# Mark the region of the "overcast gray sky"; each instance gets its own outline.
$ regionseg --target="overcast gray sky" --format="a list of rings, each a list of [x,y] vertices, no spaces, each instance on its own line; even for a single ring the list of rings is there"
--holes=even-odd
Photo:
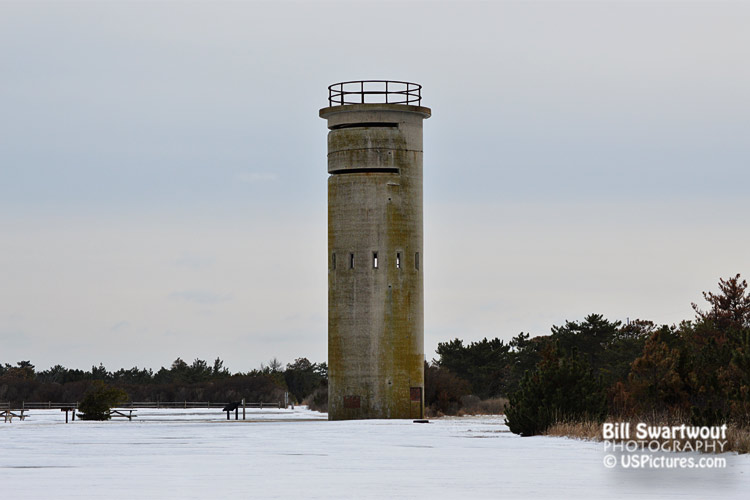
[[[41,369],[57,363],[83,369],[102,362],[109,368],[168,365],[172,360],[221,357],[232,371],[246,371],[275,356],[285,363],[303,355],[317,362],[326,360],[326,126],[316,112],[327,104],[327,84],[351,79],[398,79],[423,84],[423,103],[434,111],[425,124],[425,353],[431,359],[438,341],[547,334],[550,326],[597,312],[611,319],[642,318],[668,324],[692,317],[690,301],[700,302],[702,290],[715,289],[718,278],[749,271],[748,186],[750,182],[750,4],[745,2],[277,2],[0,3],[0,363],[29,359]]]

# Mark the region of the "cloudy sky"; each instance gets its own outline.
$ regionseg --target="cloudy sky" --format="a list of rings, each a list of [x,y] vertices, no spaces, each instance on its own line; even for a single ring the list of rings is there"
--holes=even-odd
[[[748,202],[750,138],[750,3],[740,2],[262,2],[0,2],[0,363],[29,359],[41,369],[59,363],[69,367],[161,367],[179,356],[186,360],[222,358],[232,371],[246,371],[275,356],[285,363],[303,355],[316,362],[326,360],[326,127],[317,110],[327,104],[327,84],[351,79],[393,79],[419,82],[434,116],[425,122],[425,353],[430,360],[439,341],[548,333],[550,326],[597,312],[611,319],[641,318],[669,324],[693,317],[690,305],[725,276],[750,273]]]

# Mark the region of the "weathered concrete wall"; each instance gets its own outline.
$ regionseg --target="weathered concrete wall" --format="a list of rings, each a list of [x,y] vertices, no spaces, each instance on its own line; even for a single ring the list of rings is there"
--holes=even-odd
[[[422,418],[424,402],[423,275],[422,121],[432,113],[428,108],[393,104],[364,104],[323,108],[319,116],[328,120],[328,221],[329,273],[329,419],[400,418]]]

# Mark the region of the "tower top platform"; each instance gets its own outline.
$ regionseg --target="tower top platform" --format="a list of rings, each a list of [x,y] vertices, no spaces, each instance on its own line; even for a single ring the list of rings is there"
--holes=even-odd
[[[358,104],[374,103],[395,104],[421,106],[421,85],[410,82],[390,80],[356,80],[336,83],[329,85],[329,106],[342,106]]]
[[[365,118],[369,114],[369,118],[362,121],[375,121],[382,117],[382,112],[417,113],[422,120],[431,117],[431,109],[421,106],[421,85],[409,82],[386,80],[358,80],[332,84],[328,87],[329,93],[329,106],[319,110],[319,117],[326,119],[337,114],[357,115],[361,118]]]

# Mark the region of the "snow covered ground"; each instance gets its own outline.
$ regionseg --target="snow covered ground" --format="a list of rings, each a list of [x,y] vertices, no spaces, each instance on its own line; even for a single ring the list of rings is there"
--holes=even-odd
[[[696,498],[707,499],[750,498],[750,457],[726,453],[727,467],[718,469],[609,469],[603,466],[603,444],[548,437],[521,438],[509,432],[502,416],[447,418],[433,420],[430,424],[383,420],[328,422],[325,415],[299,408],[292,410],[248,410],[248,421],[227,421],[221,410],[187,409],[138,410],[135,421],[84,422],[64,423],[64,414],[58,410],[33,410],[27,421],[0,424],[0,491],[10,499],[57,499],[282,498],[574,498],[579,499],[640,498]]]

